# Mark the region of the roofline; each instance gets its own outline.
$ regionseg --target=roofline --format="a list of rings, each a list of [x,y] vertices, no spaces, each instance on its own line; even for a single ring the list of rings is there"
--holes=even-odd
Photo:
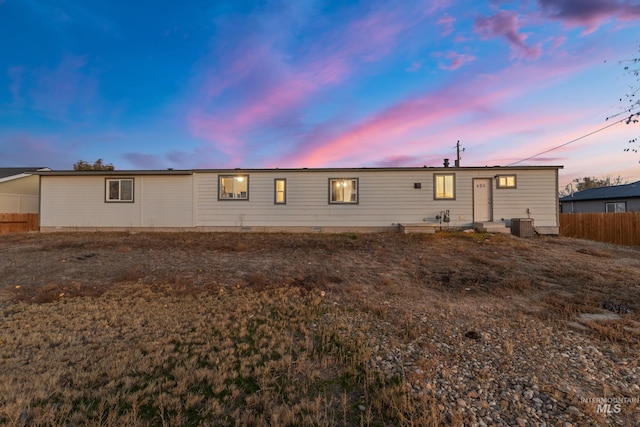
[[[640,195],[625,196],[607,197],[583,198],[574,198],[570,195],[568,196],[564,196],[558,200],[562,203],[577,202],[596,201],[611,200],[615,200],[624,201],[630,199],[636,199],[640,198]]]
[[[66,171],[50,171],[34,172],[34,174],[45,176],[68,176],[89,175],[93,176],[100,175],[191,175],[194,173],[234,173],[243,172],[247,173],[268,172],[327,172],[350,171],[418,171],[430,170],[435,171],[478,170],[508,171],[525,170],[556,170],[563,169],[563,166],[481,166],[459,167],[440,167],[425,166],[421,167],[363,167],[355,168],[351,167],[315,168],[230,168],[208,169],[176,170],[171,169],[163,170],[130,170],[96,171],[92,170],[86,171],[64,170]]]
[[[593,196],[587,195],[586,197],[582,194],[589,192],[601,192],[617,188],[635,186],[640,185],[640,181],[636,181],[629,183],[610,186],[597,187],[589,188],[572,193],[559,199],[560,202],[588,201],[609,200],[616,200],[640,198],[640,194],[636,195],[610,196],[611,195],[599,196]]]
[[[197,173],[220,172],[232,172],[236,171],[251,172],[267,172],[278,171],[289,172],[302,171],[321,172],[344,171],[409,171],[440,170],[446,171],[455,170],[516,170],[537,169],[539,170],[562,169],[564,166],[524,166],[520,167],[514,166],[473,166],[465,167],[424,166],[420,167],[338,167],[316,168],[245,168],[223,169],[194,169],[193,172]]]
[[[42,172],[48,171],[52,170],[48,168],[43,168],[36,171],[23,172],[15,175],[5,176],[7,177],[0,178],[0,183],[28,177],[32,175],[36,175]]]
[[[90,176],[107,175],[111,176],[116,175],[193,175],[193,170],[178,170],[168,169],[166,170],[115,170],[111,171],[99,170],[93,170],[79,171],[73,170],[51,171],[34,172],[34,174],[44,176]]]

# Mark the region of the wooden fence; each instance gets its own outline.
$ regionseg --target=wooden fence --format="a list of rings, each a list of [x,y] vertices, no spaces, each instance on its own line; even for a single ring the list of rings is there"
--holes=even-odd
[[[0,235],[15,232],[20,232],[39,231],[39,223],[38,214],[29,213],[25,214],[11,213],[0,213]]]
[[[621,213],[572,213],[560,214],[560,236],[583,238],[597,241],[606,242],[624,245],[640,245],[640,212],[625,212]]]

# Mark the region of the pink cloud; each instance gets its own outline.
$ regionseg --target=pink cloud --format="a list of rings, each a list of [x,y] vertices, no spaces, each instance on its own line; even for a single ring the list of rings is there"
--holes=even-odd
[[[229,113],[208,113],[199,109],[193,109],[189,117],[191,131],[195,136],[210,139],[214,139],[221,145],[220,149],[229,154],[234,152],[243,144],[242,135],[248,130],[261,125],[265,125],[279,113],[293,106],[298,105],[307,94],[315,90],[317,86],[311,76],[293,75],[287,82],[282,81],[265,91],[256,102],[252,102],[230,110]]]
[[[567,40],[567,36],[556,36],[558,37],[553,37],[548,40],[550,43],[553,49],[556,49],[565,44]]]
[[[449,52],[444,56],[451,61],[447,64],[441,64],[440,67],[442,69],[451,70],[455,70],[463,66],[471,63],[476,60],[476,56],[466,54],[462,54],[455,52]]]
[[[317,139],[311,138],[300,152],[284,160],[285,164],[303,165],[307,167],[314,167],[351,161],[357,158],[360,163],[365,163],[379,158],[389,150],[396,151],[400,145],[392,141],[414,139],[414,143],[402,144],[403,149],[410,145],[420,145],[423,150],[436,149],[442,142],[423,138],[413,138],[414,132],[438,126],[463,110],[467,111],[474,108],[478,108],[484,103],[490,102],[489,98],[500,95],[496,93],[469,97],[463,102],[459,101],[468,96],[463,89],[450,88],[439,92],[410,99],[386,109],[355,126],[329,139],[325,139],[324,135]]]
[[[256,40],[248,38],[239,42],[235,49],[231,49],[224,47],[221,52],[215,51],[213,52],[199,62],[197,66],[205,70],[194,80],[203,96],[205,101],[209,101],[220,95],[226,90],[245,79],[258,68],[262,62],[270,59],[271,52],[274,48],[273,44],[267,40]],[[225,58],[221,63],[225,65],[223,69],[218,69],[218,65],[212,66],[206,63],[209,61],[218,64],[221,57]]]
[[[404,167],[408,166],[415,167],[430,165],[432,165],[442,160],[439,156],[410,155],[396,155],[392,154],[373,163],[375,167]]]
[[[520,64],[493,75],[479,76],[473,80],[452,83],[449,87],[435,93],[426,93],[404,101],[383,110],[348,128],[339,125],[312,132],[300,143],[297,152],[278,160],[273,166],[316,167],[331,165],[358,165],[377,164],[381,158],[401,159],[405,156],[417,156],[423,152],[425,158],[438,153],[451,153],[455,141],[461,139],[475,146],[474,164],[503,164],[518,160],[539,151],[540,139],[549,142],[548,132],[565,127],[567,122],[581,118],[583,111],[572,110],[567,113],[537,108],[533,105],[524,111],[510,109],[507,105],[526,98],[528,89],[538,91],[582,67],[584,62],[576,57],[570,64],[564,61],[559,64],[548,63]],[[486,143],[488,147],[501,140],[505,141],[505,152],[510,155],[496,158],[495,147],[489,152],[480,145]],[[528,141],[526,147],[516,147],[513,141]],[[440,154],[434,156],[440,164]]]
[[[414,72],[419,71],[422,67],[422,61],[412,61],[412,64],[408,67],[405,70],[409,72]]]
[[[323,89],[337,85],[352,77],[356,69],[368,63],[378,61],[391,53],[403,40],[401,36],[407,29],[416,25],[424,17],[419,14],[403,14],[401,10],[387,5],[381,9],[376,9],[342,27],[338,27],[318,41],[307,46],[307,50],[298,62],[292,63],[288,57],[280,53],[277,43],[273,40],[259,40],[252,38],[241,40],[230,50],[226,47],[219,52],[211,52],[220,63],[230,64],[227,69],[219,70],[206,67],[206,59],[200,64],[205,70],[204,86],[198,92],[204,95],[189,110],[187,118],[190,131],[193,135],[215,144],[227,154],[238,153],[247,145],[248,135],[260,126],[278,122],[296,125],[295,118],[312,97],[320,95]],[[219,102],[228,97],[230,102]]]
[[[599,25],[612,18],[618,18],[622,20],[636,20],[640,19],[640,4],[626,1],[612,0],[584,0],[580,1],[568,0],[538,0],[543,13],[551,19],[559,20],[571,26],[584,26],[587,28],[586,32],[591,32],[596,30]]]
[[[442,28],[440,35],[444,38],[453,32],[453,24],[455,23],[456,19],[445,13],[444,15],[439,18],[435,23]]]
[[[477,18],[474,24],[474,30],[484,38],[499,37],[504,37],[511,47],[514,57],[519,58],[523,57],[531,60],[536,59],[540,56],[541,50],[540,46],[530,46],[526,44],[527,35],[520,33],[520,25],[518,17],[515,12],[505,11],[500,11],[493,16]]]

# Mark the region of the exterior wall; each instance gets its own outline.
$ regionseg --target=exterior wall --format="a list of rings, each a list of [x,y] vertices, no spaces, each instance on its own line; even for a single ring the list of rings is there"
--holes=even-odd
[[[390,227],[403,223],[439,223],[437,217],[442,211],[449,210],[452,227],[470,227],[473,223],[473,178],[491,178],[493,185],[493,215],[495,220],[528,217],[534,218],[535,226],[558,227],[557,180],[557,169],[532,170],[528,169],[510,170],[491,168],[482,169],[427,168],[402,170],[348,169],[337,171],[314,170],[302,171],[236,171],[238,174],[249,174],[249,200],[218,200],[218,176],[230,172],[195,172],[195,225],[202,227],[233,227],[248,228],[264,226],[273,227]],[[329,202],[329,178],[359,178],[358,204],[330,204]],[[456,175],[456,200],[434,200],[434,174],[451,173]],[[499,173],[517,174],[517,189],[497,189],[494,177]],[[287,179],[286,205],[274,205],[274,182],[276,178]],[[414,189],[414,183],[420,183],[421,189]]]
[[[235,230],[258,231],[367,231],[399,230],[399,224],[439,224],[437,217],[443,211],[449,210],[451,227],[473,227],[473,178],[491,178],[494,221],[508,221],[512,218],[533,218],[536,227],[558,227],[557,168],[426,168],[282,170],[197,170],[190,174],[149,174],[124,171],[120,174],[41,174],[41,228],[44,232],[59,229],[89,230],[102,229],[144,229],[165,230],[186,229],[209,231]],[[329,182],[330,178],[358,178],[358,204],[329,204]],[[219,200],[219,175],[249,175],[248,200]],[[134,178],[134,203],[105,203],[105,178]],[[455,174],[455,200],[434,200],[434,178],[435,174]],[[496,175],[517,175],[517,187],[513,189],[496,188]],[[286,204],[280,205],[274,203],[276,179],[286,179]]]
[[[38,213],[39,176],[34,175],[24,177],[0,182],[0,213]]]
[[[254,227],[258,226],[281,227],[365,227],[388,226],[408,221],[420,221],[428,215],[429,201],[433,199],[431,175],[409,171],[384,173],[362,170],[324,171],[275,171],[248,172],[239,171],[238,174],[249,173],[249,200],[218,200],[218,176],[225,173],[195,173],[196,197],[196,226]],[[329,178],[358,178],[358,204],[329,204]],[[286,205],[274,204],[275,179],[286,179]],[[413,189],[414,182],[422,182],[422,189]]]
[[[640,212],[640,198],[623,199],[597,200],[588,200],[569,202],[562,202],[562,213],[579,213],[602,212],[602,213],[606,212],[606,203],[615,202],[626,202],[626,212]]]
[[[510,224],[511,218],[534,218],[534,227],[558,227],[559,221],[559,212],[557,191],[558,185],[557,171],[540,169],[526,169],[504,172],[500,171],[499,174],[515,174],[517,179],[517,189],[496,189],[494,184],[494,221],[504,221]]]
[[[4,194],[0,193],[0,213],[38,213],[38,196],[13,194]]]
[[[42,176],[41,185],[41,202],[40,227],[105,228],[168,227],[193,227],[192,202],[192,176],[139,176],[122,174],[117,176],[109,174],[109,178],[134,178],[134,202],[105,202],[105,175],[87,176]]]

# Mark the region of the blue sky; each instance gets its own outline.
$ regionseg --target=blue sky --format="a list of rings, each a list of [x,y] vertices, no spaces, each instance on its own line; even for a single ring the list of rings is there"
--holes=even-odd
[[[640,180],[640,155],[623,151],[640,133],[640,125],[618,124],[555,150],[524,160],[607,126],[625,116],[606,118],[620,113],[636,77],[623,71],[627,60],[640,57],[640,0],[425,1],[411,0],[332,1],[322,0],[239,1],[0,0],[0,166],[42,166],[69,170],[76,161],[102,159],[120,169],[298,167],[440,166],[444,157],[454,159],[457,140],[465,148],[461,165],[563,165],[561,184],[582,176],[621,176],[628,181]]]

